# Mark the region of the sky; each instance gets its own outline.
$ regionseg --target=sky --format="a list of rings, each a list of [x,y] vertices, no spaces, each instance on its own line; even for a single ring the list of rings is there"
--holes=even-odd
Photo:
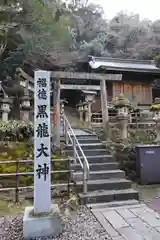
[[[110,19],[116,15],[116,13],[120,12],[121,11],[126,11],[130,13],[132,13],[132,12],[136,14],[138,13],[140,15],[140,19],[149,19],[153,21],[160,19],[160,0],[93,0],[89,1],[98,4],[102,6],[104,10],[106,18],[109,19]]]

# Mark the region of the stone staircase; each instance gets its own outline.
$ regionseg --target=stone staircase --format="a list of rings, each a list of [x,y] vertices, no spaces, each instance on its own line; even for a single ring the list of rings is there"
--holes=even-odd
[[[71,167],[74,171],[72,175],[72,178],[76,185],[76,189],[80,197],[82,203],[87,204],[90,208],[109,206],[118,206],[126,204],[131,205],[138,203],[139,197],[139,193],[131,188],[132,182],[125,178],[125,172],[118,168],[118,164],[113,158],[113,157],[106,148],[101,142],[96,135],[90,135],[80,135],[76,136],[86,156],[90,166],[90,177],[88,183],[88,190],[87,194],[83,195],[83,173],[80,164],[72,164]],[[70,144],[65,151],[68,156],[73,156],[73,150]]]

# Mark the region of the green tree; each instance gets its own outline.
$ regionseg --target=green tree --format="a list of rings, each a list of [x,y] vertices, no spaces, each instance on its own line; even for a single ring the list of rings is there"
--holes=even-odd
[[[0,76],[2,81],[7,75],[13,75],[10,73],[13,73],[15,68],[16,68],[16,65],[13,60],[17,58],[17,65],[19,64],[18,60],[20,59],[16,56],[18,56],[18,52],[15,50],[17,49],[19,45],[23,43],[23,40],[20,33],[20,28],[21,26],[20,21],[21,9],[18,1],[14,0],[2,0],[0,3]]]
[[[80,0],[78,1],[74,1],[70,4],[69,8],[71,9],[72,15],[71,20],[72,18],[72,22],[73,44],[73,49],[76,49],[81,55],[85,54],[85,56],[89,54],[100,56],[104,54],[105,48],[105,43],[107,35],[107,22],[103,17],[103,10],[100,6],[92,4],[87,4],[87,1]]]
[[[24,48],[26,55],[28,61],[34,65],[40,67],[52,69],[55,63],[61,65],[61,60],[63,63],[64,57],[68,52],[69,56],[69,51],[71,44],[70,19],[66,13],[66,9],[64,4],[59,1],[48,1],[48,4],[44,4],[43,1],[36,1],[30,0],[26,1],[24,0],[23,3],[24,18],[23,27],[21,30],[22,35],[25,40]]]

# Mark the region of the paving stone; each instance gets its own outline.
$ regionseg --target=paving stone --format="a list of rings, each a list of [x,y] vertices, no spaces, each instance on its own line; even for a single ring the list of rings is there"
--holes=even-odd
[[[129,210],[132,212],[141,219],[147,223],[152,227],[160,227],[160,219],[157,218],[157,213],[153,211],[152,213],[151,210],[152,212],[151,208],[149,212],[149,209],[147,212],[147,207],[145,211],[145,208],[133,208]]]
[[[122,209],[118,209],[115,211],[125,219],[132,218],[136,218],[136,217],[129,209],[126,208]]]
[[[95,216],[100,223],[104,228],[110,237],[118,237],[119,235],[118,233],[110,224],[102,214],[101,212],[97,212],[96,210],[96,212],[92,211]]]
[[[129,226],[129,225],[118,213],[114,210],[109,210],[101,213],[104,215],[104,216],[112,226],[116,229]]]
[[[152,214],[152,213],[157,215],[157,214],[154,210],[149,207],[145,205],[143,208],[146,212],[148,212]]]
[[[160,238],[160,233],[155,229],[150,226],[142,220],[139,218],[129,218],[131,219],[127,219],[127,221],[131,226],[132,227],[139,233],[148,240],[159,240]]]
[[[145,238],[143,236],[136,232],[136,230],[129,226],[128,227],[124,227],[119,229],[118,230],[124,238],[126,240],[145,240]]]
[[[119,237],[113,237],[112,240],[126,240],[121,236],[117,236]]]
[[[112,207],[106,207],[98,208],[96,209],[95,207],[94,211],[99,211],[103,212],[107,210],[113,210],[124,209],[128,208],[126,209],[138,208],[142,208],[146,206],[147,205],[143,204],[139,203],[141,204],[129,205],[120,206]],[[110,204],[112,203],[111,201]],[[106,205],[108,204],[107,202]],[[113,203],[114,205],[114,202]]]
[[[159,233],[160,231],[160,227],[156,227],[156,229]]]
[[[150,208],[151,208],[159,213],[160,213],[160,198],[155,198],[157,199],[154,199],[148,204]]]
[[[120,207],[101,209],[93,209],[92,212],[96,215],[97,219],[106,230],[108,234],[108,239],[110,237],[114,240],[159,240],[160,238],[160,215],[152,209],[147,206],[148,205],[142,204],[138,206],[140,207],[134,206],[128,206]]]

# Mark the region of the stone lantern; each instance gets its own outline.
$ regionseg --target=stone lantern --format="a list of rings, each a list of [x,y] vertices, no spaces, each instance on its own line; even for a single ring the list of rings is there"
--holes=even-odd
[[[20,78],[20,85],[25,88],[27,86],[26,79],[22,78]]]
[[[69,104],[68,103],[65,99],[61,99],[63,100],[60,100],[60,110],[61,122],[63,120],[64,108],[65,104]]]
[[[83,102],[83,107],[85,118],[85,122],[89,122],[88,109],[88,102]]]
[[[128,99],[123,96],[125,95],[121,94],[120,94],[118,98],[117,97],[114,104],[115,106],[116,109],[117,107],[117,117],[118,123],[121,133],[121,138],[125,140],[128,138],[128,127],[129,115],[130,103]]]
[[[94,98],[97,93],[96,91],[83,91],[83,93],[85,97],[85,101],[87,104],[88,105],[86,109],[83,109],[87,111],[85,111],[85,115],[86,123],[87,121],[90,126],[91,122],[91,116],[92,118],[91,106],[93,102]]]
[[[155,141],[155,142],[160,143],[160,98],[155,98],[155,101],[154,102],[151,106],[150,111],[154,113],[153,121],[154,120],[156,124],[156,131],[157,137]]]
[[[64,113],[64,103],[62,99],[60,102],[60,112],[62,116]]]
[[[1,105],[2,117],[2,121],[8,121],[8,117],[10,110],[10,106],[12,102],[11,99],[8,98],[8,96],[5,96],[1,101]]]
[[[64,115],[64,108],[65,104],[69,104],[68,103],[65,99],[61,99],[63,100],[60,100],[60,124],[63,128],[63,132],[65,135],[65,130]],[[53,128],[51,129],[54,129],[54,125],[56,125],[56,118],[55,114],[57,113],[53,112],[54,116],[53,114],[53,121],[54,119],[53,124]]]
[[[63,99],[61,100],[60,101],[60,112],[62,116],[64,113],[64,105],[69,103],[64,99]]]
[[[2,84],[0,81],[0,96],[1,100],[0,98],[1,107],[2,117],[2,121],[8,121],[8,117],[10,110],[10,106],[12,103],[12,101],[5,92],[2,86]]]
[[[24,120],[29,120],[29,113],[31,109],[30,101],[30,97],[28,95],[24,95],[26,96],[21,97],[20,101],[21,99],[21,119]]]
[[[82,101],[80,100],[79,104],[77,106],[80,118],[80,121],[83,122],[83,112],[84,110]]]

